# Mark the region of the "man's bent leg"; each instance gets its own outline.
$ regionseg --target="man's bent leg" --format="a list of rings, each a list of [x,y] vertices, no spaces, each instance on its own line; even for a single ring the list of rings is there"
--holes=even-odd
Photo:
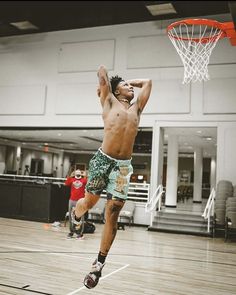
[[[102,270],[105,264],[105,260],[108,253],[115,238],[117,231],[117,222],[120,211],[125,203],[123,201],[113,200],[108,200],[107,202],[105,214],[105,223],[103,231],[102,236],[100,247],[100,253],[99,251],[98,257],[95,261],[92,266],[91,272],[85,277],[84,281],[84,285],[88,288],[90,289],[95,287],[100,279]]]

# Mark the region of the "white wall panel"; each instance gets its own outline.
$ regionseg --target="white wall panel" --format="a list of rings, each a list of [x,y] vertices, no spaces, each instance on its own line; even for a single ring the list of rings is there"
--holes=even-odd
[[[176,51],[171,42],[167,36],[160,36],[156,35],[154,36],[132,37],[128,39],[127,50],[128,51],[127,56],[127,68],[131,69],[140,68],[167,67],[170,66],[182,66],[182,63]]]
[[[234,128],[230,128],[226,130],[225,135],[225,142],[224,157],[225,161],[224,162],[225,178],[233,182],[234,186],[236,183],[236,169],[235,171],[236,155],[235,151],[236,143],[236,129]]]
[[[97,41],[82,42],[70,43],[62,43],[60,48],[59,55],[58,73],[69,72],[97,71],[100,64],[105,64],[108,70],[112,70],[114,66],[114,58],[115,44],[115,40],[101,40]]]
[[[57,90],[57,95],[56,102],[55,113],[59,115],[82,114],[97,114],[97,113],[101,114],[102,109],[101,108],[99,99],[96,92],[97,84],[89,83],[79,84],[68,84],[58,85]]]
[[[215,64],[223,63],[221,64],[228,63],[235,63],[236,61],[236,47],[231,45],[229,40],[228,38],[224,38],[224,39],[219,40],[212,52],[211,56],[210,57],[210,64],[211,64],[217,63]]]
[[[174,113],[189,113],[190,111],[191,98],[190,95],[190,85],[183,85],[180,80],[154,80],[152,88],[151,96],[145,108],[145,113],[159,113],[157,114],[165,113],[169,114]]]
[[[45,113],[46,93],[46,86],[40,85],[30,85],[26,86],[0,86],[0,115],[42,115]]]
[[[186,120],[193,121],[220,120],[235,120],[235,113],[224,113],[223,109],[205,93],[212,90],[203,90],[203,84],[214,83],[213,79],[235,79],[236,64],[229,62],[235,60],[235,48],[228,44],[228,40],[220,40],[215,49],[211,61],[215,63],[209,66],[211,80],[206,83],[198,83],[182,86],[183,70],[183,65],[175,49],[167,36],[162,22],[149,22],[93,28],[88,28],[69,31],[53,32],[36,35],[15,36],[7,38],[2,38],[0,49],[0,70],[1,86],[22,85],[26,83],[32,85],[47,85],[47,99],[36,98],[33,105],[24,98],[22,104],[17,97],[11,106],[11,98],[5,103],[7,99],[0,94],[0,102],[1,106],[0,119],[1,126],[61,126],[62,122],[64,126],[92,126],[96,125],[103,126],[100,103],[96,95],[97,79],[96,72],[100,64],[104,63],[109,71],[109,76],[117,73],[127,79],[149,77],[153,80],[153,89],[150,98],[140,122],[142,126],[152,126],[155,120]],[[231,102],[230,111],[234,110],[236,102],[232,99],[232,92],[228,86],[226,87],[217,82],[217,94],[225,89],[224,95],[227,102],[223,107],[228,107]],[[39,91],[34,91],[33,97],[39,96]]]
[[[236,171],[235,167],[236,159],[236,155],[235,151],[236,147],[236,124],[232,122],[233,123],[223,123],[219,124],[218,132],[217,137],[218,138],[217,145],[217,182],[222,179],[232,181],[233,184],[236,185]]]
[[[203,114],[229,114],[236,113],[236,78],[232,78],[224,79],[212,79],[203,84]]]

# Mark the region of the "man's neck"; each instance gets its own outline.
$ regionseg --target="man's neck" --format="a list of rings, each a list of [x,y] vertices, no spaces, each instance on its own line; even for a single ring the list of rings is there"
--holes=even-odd
[[[130,104],[129,100],[124,98],[121,98],[117,100],[120,102],[124,102]]]

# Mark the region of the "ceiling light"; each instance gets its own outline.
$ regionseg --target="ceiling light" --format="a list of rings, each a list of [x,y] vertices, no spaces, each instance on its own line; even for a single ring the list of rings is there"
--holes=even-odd
[[[212,141],[212,137],[210,136],[203,136],[202,139],[208,141]]]
[[[175,14],[177,13],[175,9],[171,3],[164,3],[166,4],[162,4],[148,5],[146,6],[149,11],[153,16],[169,14]]]
[[[38,30],[39,28],[30,22],[28,21],[23,21],[19,22],[15,22],[9,23],[13,26],[19,29],[20,30],[33,30],[31,29],[36,30],[34,29]]]

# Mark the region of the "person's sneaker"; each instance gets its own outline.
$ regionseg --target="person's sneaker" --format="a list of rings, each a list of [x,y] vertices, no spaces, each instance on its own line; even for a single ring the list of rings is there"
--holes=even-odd
[[[76,239],[77,238],[79,240],[84,240],[84,235],[83,234],[81,235],[77,235]]]
[[[75,214],[75,209],[74,208],[72,209],[70,215],[71,213],[71,222],[75,225],[80,225],[81,223],[81,218],[78,219]]]
[[[69,234],[68,232],[67,238],[69,239],[73,238],[73,233],[71,231]]]
[[[84,216],[81,217],[79,222],[77,221],[76,220],[77,224],[74,224],[74,229],[73,227],[74,233],[75,233],[80,236],[84,235],[83,234],[84,228]]]
[[[89,289],[91,289],[95,287],[98,283],[101,276],[101,273],[103,268],[105,264],[106,263],[102,264],[102,263],[97,261],[97,258],[92,265],[92,267],[91,272],[87,275],[85,276],[84,281],[84,285]]]

